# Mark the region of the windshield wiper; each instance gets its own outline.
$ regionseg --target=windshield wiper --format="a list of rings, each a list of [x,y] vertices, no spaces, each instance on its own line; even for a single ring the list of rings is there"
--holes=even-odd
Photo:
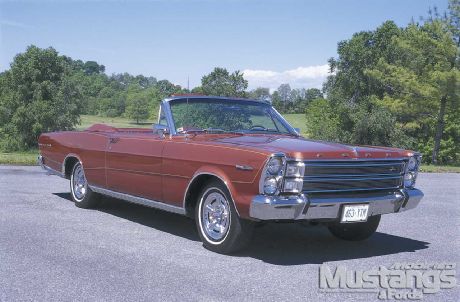
[[[210,127],[208,128],[202,129],[203,132],[212,134],[213,133],[226,133],[229,131],[218,128],[214,128]]]
[[[260,132],[274,134],[286,135],[296,137],[300,137],[300,135],[294,133],[288,132],[282,132],[274,129],[264,128],[265,129],[259,128],[261,129],[252,129],[242,130],[240,131],[245,131],[250,133],[253,132],[253,133]]]
[[[196,134],[200,133],[207,134],[222,134],[220,133],[226,134],[230,134],[243,135],[243,133],[242,132],[234,131],[228,131],[223,129],[208,127],[210,128],[199,129],[195,129],[181,132],[184,134]]]

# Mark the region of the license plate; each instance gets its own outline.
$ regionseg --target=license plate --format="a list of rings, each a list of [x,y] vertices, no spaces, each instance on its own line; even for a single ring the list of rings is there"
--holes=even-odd
[[[366,221],[368,216],[368,212],[369,206],[368,204],[362,204],[358,205],[344,205],[342,215],[341,222],[357,222]]]

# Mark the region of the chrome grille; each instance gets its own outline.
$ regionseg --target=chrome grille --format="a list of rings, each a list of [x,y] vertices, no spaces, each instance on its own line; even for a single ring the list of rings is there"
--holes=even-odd
[[[366,191],[392,189],[401,188],[403,183],[403,177],[405,166],[405,160],[350,160],[348,161],[305,161],[305,173],[303,187],[303,191],[307,193],[325,192],[358,191]]]

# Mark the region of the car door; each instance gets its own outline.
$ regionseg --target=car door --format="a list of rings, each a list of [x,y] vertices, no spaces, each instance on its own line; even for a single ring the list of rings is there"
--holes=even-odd
[[[110,136],[106,154],[107,185],[110,190],[158,201],[162,201],[162,175],[162,152],[164,145],[164,140],[158,135],[152,132],[144,133],[134,133],[124,132],[115,133]]]

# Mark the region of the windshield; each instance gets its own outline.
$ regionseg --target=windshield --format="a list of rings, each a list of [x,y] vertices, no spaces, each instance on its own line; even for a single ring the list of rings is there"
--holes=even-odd
[[[189,131],[230,132],[261,132],[274,133],[293,134],[281,119],[271,106],[267,104],[241,100],[221,99],[178,99],[170,102],[171,110],[177,133],[184,133]]]

